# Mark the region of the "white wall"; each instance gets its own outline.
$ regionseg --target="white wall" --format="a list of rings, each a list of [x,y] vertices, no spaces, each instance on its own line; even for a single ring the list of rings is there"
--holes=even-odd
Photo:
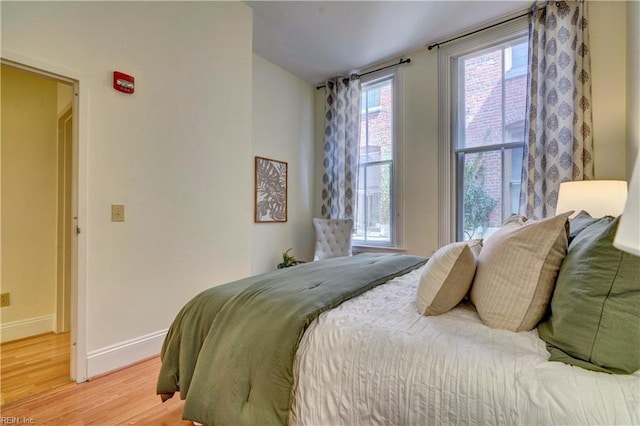
[[[438,248],[438,188],[439,184],[438,155],[438,56],[436,50],[429,52],[424,48],[410,56],[412,61],[410,65],[404,67],[403,72],[402,108],[403,116],[402,122],[403,178],[404,192],[403,196],[404,238],[404,246],[410,254],[429,256]]]
[[[403,244],[408,253],[429,256],[438,248],[438,69],[437,50],[428,51],[423,48],[407,55],[412,60],[411,64],[402,66],[402,170],[403,188],[401,213],[404,219]],[[632,36],[626,32],[626,8],[624,2],[589,2],[591,50],[596,179],[624,179],[628,176],[625,170],[626,154],[625,138],[626,114],[626,39]],[[316,176],[321,176],[322,153],[323,103],[324,90],[319,90],[316,96]],[[318,214],[321,206],[319,197],[314,198],[314,211]],[[316,179],[316,191],[319,195],[320,182]]]
[[[619,1],[605,2],[592,1],[587,3],[589,8],[591,63],[593,108],[593,130],[595,161],[595,175],[597,179],[626,179],[626,95],[626,54],[627,50],[626,11],[627,3]]]
[[[627,166],[626,168],[627,178],[630,179],[635,159],[640,152],[640,29],[638,23],[640,23],[640,2],[627,2],[627,97],[627,113],[626,117],[627,121]]]
[[[157,335],[168,326],[182,305],[200,290],[250,274],[253,170],[251,153],[252,23],[251,10],[240,2],[2,2],[2,57],[19,58],[71,70],[80,77],[80,165],[84,186],[80,196],[86,212],[80,245],[86,247],[86,316],[78,319],[86,325],[88,352],[97,358],[119,344],[131,348],[140,336]],[[111,86],[114,69],[135,76],[136,90],[132,96],[116,92]],[[126,204],[125,223],[110,222],[110,204]],[[133,360],[121,359],[89,369],[90,376]]]
[[[313,187],[314,175],[313,115],[314,87],[261,57],[253,54],[253,94],[252,155],[288,162],[288,221],[284,223],[262,223],[254,224],[252,230],[252,273],[256,274],[275,269],[276,265],[281,262],[283,251],[292,248],[292,253],[300,260],[312,260],[314,239],[312,224]]]

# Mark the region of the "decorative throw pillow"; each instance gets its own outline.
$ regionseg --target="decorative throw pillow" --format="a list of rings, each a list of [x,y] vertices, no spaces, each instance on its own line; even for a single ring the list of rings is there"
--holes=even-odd
[[[473,240],[449,244],[437,250],[428,261],[418,286],[417,301],[420,313],[424,315],[440,315],[452,309],[463,299],[468,291],[474,276],[476,265],[476,259],[482,246],[482,240]]]
[[[538,326],[539,337],[547,342],[552,361],[559,361],[593,370],[615,373],[632,373],[640,369],[640,257],[625,253],[615,248],[613,243],[619,219],[603,217],[577,235],[570,247],[559,273],[555,291],[551,303],[551,315]]]
[[[572,240],[582,231],[591,225],[599,220],[599,218],[592,218],[590,214],[586,211],[582,210],[574,217],[569,220],[570,225],[569,240],[569,244],[571,244]]]
[[[568,241],[568,216],[573,212],[569,212],[539,221],[512,222],[505,225],[489,237],[485,242],[477,262],[476,274],[472,284],[470,298],[483,322],[491,327],[513,331],[525,331],[533,329],[544,315],[552,293],[559,268],[566,254]]]

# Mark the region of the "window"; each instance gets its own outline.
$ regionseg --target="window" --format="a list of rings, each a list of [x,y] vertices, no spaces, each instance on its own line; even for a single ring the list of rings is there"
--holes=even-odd
[[[528,42],[520,43],[506,48],[504,52],[505,56],[505,72],[506,70],[505,79],[513,78],[528,74],[527,73],[528,65]]]
[[[373,88],[363,92],[362,97],[361,106],[362,114],[376,112],[380,111],[380,88]]]
[[[441,243],[487,237],[499,227],[510,214],[518,212],[524,138],[526,100],[528,40],[525,20],[520,19],[494,30],[485,30],[481,36],[460,42],[440,52],[440,83],[444,88],[440,94],[441,105],[449,105],[450,109],[441,109],[440,146],[441,151],[440,168],[447,174],[440,187],[441,213],[446,218],[445,229],[440,235]]]
[[[396,80],[395,73],[362,83],[362,107],[359,152],[358,186],[353,239],[355,245],[377,245],[392,246],[396,244],[395,195],[396,176],[395,178],[397,152],[395,132],[396,114],[394,85]]]

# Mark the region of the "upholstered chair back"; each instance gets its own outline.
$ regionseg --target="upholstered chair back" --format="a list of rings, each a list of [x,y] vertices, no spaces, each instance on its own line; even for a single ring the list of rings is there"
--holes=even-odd
[[[313,224],[316,238],[316,242],[314,260],[318,260],[328,258],[344,256],[352,256],[351,245],[353,224],[353,220],[349,219],[327,219],[313,218]]]

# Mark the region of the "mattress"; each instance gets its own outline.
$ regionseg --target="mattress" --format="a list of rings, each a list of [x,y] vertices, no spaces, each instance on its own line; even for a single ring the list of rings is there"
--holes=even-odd
[[[516,333],[489,328],[482,323],[473,306],[464,302],[445,315],[425,317],[418,313],[415,294],[424,266],[342,304],[338,307],[319,316],[309,327],[302,339],[294,361],[294,381],[290,425],[360,425],[385,424],[404,425],[447,424],[490,424],[494,425],[535,424],[640,424],[640,370],[632,375],[614,375],[589,371],[557,362],[548,362],[549,355],[535,330]]]

